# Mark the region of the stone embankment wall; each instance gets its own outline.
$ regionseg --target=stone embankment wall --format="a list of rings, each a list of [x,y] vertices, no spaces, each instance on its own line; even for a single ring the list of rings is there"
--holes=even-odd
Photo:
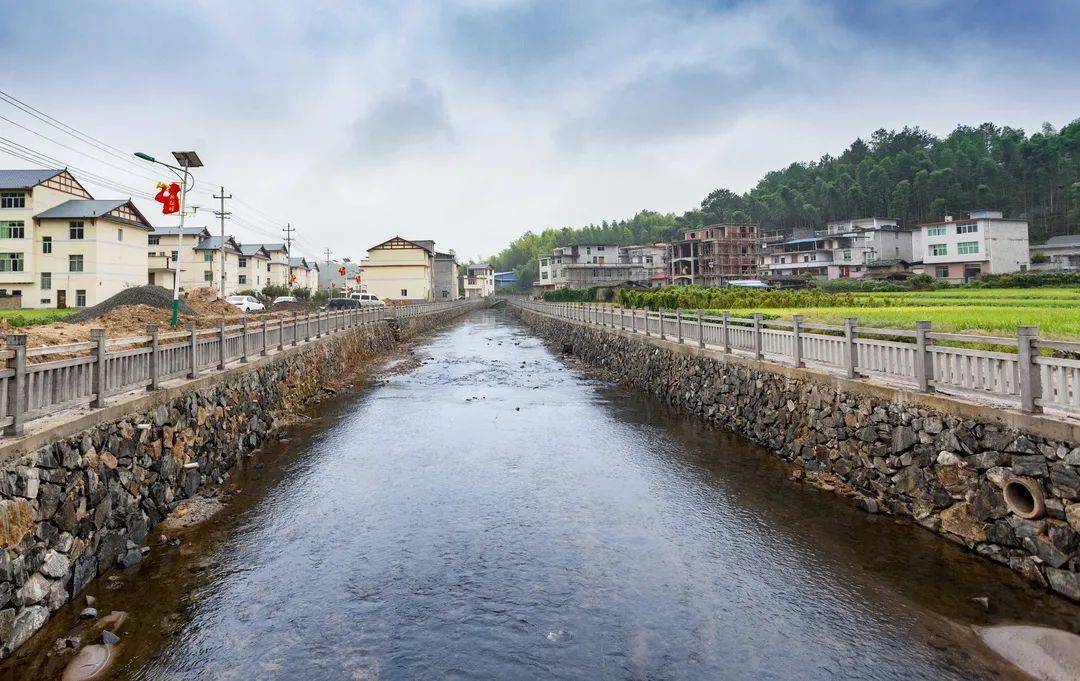
[[[1080,595],[1080,425],[978,405],[946,397],[905,391],[823,373],[728,355],[611,329],[605,330],[518,309],[524,321],[540,335],[562,345],[564,350],[712,423],[745,436],[767,447],[796,467],[792,474],[847,493],[862,510],[908,516],[924,527],[952,539],[983,556],[1018,571],[1029,580],[1078,601]]]
[[[146,395],[129,402],[72,419],[50,431],[0,446],[0,652],[6,657],[47,621],[51,613],[80,593],[91,580],[117,565],[130,566],[139,563],[149,530],[183,499],[194,495],[202,486],[221,482],[240,458],[267,443],[279,417],[302,409],[324,394],[327,386],[357,370],[367,360],[408,337],[440,325],[469,310],[465,308],[360,327],[287,349],[280,353]]]

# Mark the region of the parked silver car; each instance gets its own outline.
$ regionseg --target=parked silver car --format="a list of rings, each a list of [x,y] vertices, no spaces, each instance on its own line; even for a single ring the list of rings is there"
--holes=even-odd
[[[244,312],[259,312],[265,310],[265,305],[253,296],[241,295],[235,295],[225,298],[226,302],[230,303]]]

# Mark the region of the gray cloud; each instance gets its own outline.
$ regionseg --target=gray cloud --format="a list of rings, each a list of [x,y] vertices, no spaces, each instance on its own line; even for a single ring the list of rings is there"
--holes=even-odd
[[[454,129],[447,110],[442,92],[423,81],[414,79],[403,89],[380,101],[353,124],[355,148],[360,155],[374,157],[381,159],[423,147],[441,146],[453,141]]]

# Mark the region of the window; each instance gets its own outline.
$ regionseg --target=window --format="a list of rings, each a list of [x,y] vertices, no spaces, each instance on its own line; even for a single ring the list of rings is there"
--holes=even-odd
[[[80,254],[81,255],[69,255],[69,272],[84,272],[84,256]]]
[[[52,254],[52,236],[42,236],[42,252],[45,254]]]
[[[209,251],[205,252],[204,252],[203,256],[205,262],[211,262],[213,261],[214,253]]]
[[[0,222],[0,238],[20,239],[25,238],[25,229],[23,221],[12,221],[10,222]]]
[[[242,257],[241,257],[238,264],[239,268],[246,268],[247,266],[247,259]]]
[[[541,274],[541,279],[548,279],[548,272],[546,271],[542,271]]]
[[[957,224],[956,231],[957,234],[963,234],[976,233],[978,230],[978,222],[965,222]]]
[[[24,271],[24,264],[23,253],[0,253],[0,272],[20,272]]]
[[[271,269],[270,263],[267,263],[266,268],[266,269],[268,273],[272,270]]]
[[[852,260],[852,251],[849,249],[844,249],[842,253],[843,260],[848,261]]]
[[[79,288],[76,292],[76,307],[86,307],[86,291]]]
[[[4,192],[0,194],[0,208],[8,209],[11,208],[25,208],[25,194],[21,192]]]
[[[204,273],[204,281],[207,282],[212,282],[213,280],[213,274],[212,270],[205,270]]]
[[[404,297],[402,298],[407,297],[407,289],[401,289],[401,296]]]
[[[938,278],[949,278],[949,270],[948,266],[944,265],[940,265],[935,268],[936,276]]]
[[[84,223],[81,221],[74,221],[69,223],[69,238],[73,240],[84,238]]]
[[[930,248],[930,256],[946,256],[948,253],[947,244],[931,244],[929,248]]]
[[[148,245],[160,245],[160,235],[148,235]]]
[[[957,250],[958,254],[977,254],[979,251],[979,244],[976,240],[971,242],[961,242],[957,244]]]
[[[598,246],[597,249],[599,251],[604,251],[605,249],[605,247],[603,246]]]
[[[117,240],[119,241],[123,241],[123,231],[120,227],[117,230]]]
[[[42,272],[40,276],[41,283],[40,287],[43,291],[51,289],[51,272]]]
[[[171,251],[170,254],[170,260],[174,262],[177,261],[178,257],[178,252],[176,251]]]
[[[50,304],[52,303],[51,298],[42,298],[41,300],[40,298],[40,303],[45,305]]]
[[[244,285],[247,283],[247,279],[246,275],[239,275],[238,278],[238,282],[240,285]]]
[[[928,236],[946,236],[946,227],[942,225],[942,226],[929,227],[927,233]]]

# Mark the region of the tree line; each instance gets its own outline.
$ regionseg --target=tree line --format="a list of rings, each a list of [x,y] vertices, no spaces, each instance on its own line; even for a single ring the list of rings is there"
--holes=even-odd
[[[497,271],[513,270],[526,286],[536,278],[536,257],[558,246],[580,243],[632,244],[674,240],[684,231],[719,222],[756,224],[764,231],[823,227],[826,221],[875,216],[896,218],[907,227],[977,208],[1001,209],[1007,216],[1029,220],[1031,243],[1040,243],[1050,236],[1080,232],[1080,118],[1058,130],[1048,123],[1031,136],[1023,130],[986,123],[976,127],[959,126],[945,137],[937,137],[917,127],[904,127],[901,131],[879,129],[867,139],[858,138],[838,156],[826,155],[816,161],[793,163],[786,168],[768,173],[743,195],[722,187],[713,191],[695,208],[680,215],[643,210],[631,218],[578,227],[548,228],[538,232],[528,231],[489,260]]]

